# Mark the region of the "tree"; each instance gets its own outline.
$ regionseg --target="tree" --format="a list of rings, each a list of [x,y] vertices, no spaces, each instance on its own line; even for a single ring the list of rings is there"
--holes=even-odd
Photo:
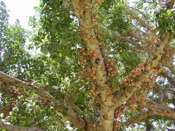
[[[8,14],[6,10],[5,4],[1,1],[0,6],[1,7],[0,10],[1,15],[0,18],[1,19],[0,24],[0,33],[1,31],[0,36],[0,44],[2,44],[2,40],[4,37],[4,31],[6,28],[8,24]],[[2,50],[2,48],[0,45],[0,50]]]
[[[32,35],[33,44],[30,45],[30,49],[40,49],[40,53],[30,54],[24,49],[25,38],[24,31],[19,24],[9,28],[4,32],[7,32],[4,42],[2,61],[0,76],[2,112],[2,121],[0,125],[1,129],[26,130],[67,130],[68,124],[73,130],[92,131],[98,130],[102,131],[125,130],[129,127],[134,129],[135,122],[138,129],[140,125],[145,129],[150,130],[156,128],[162,128],[170,129],[174,126],[175,112],[175,96],[174,77],[175,73],[174,68],[174,41],[175,29],[174,0],[164,1],[158,1],[146,0],[137,2],[136,7],[131,7],[125,2],[121,2],[113,0],[63,0],[41,0],[40,7],[35,7],[39,14],[39,21],[35,16],[31,18],[30,22],[33,26],[35,30]],[[7,56],[12,60],[8,63],[5,61]],[[11,125],[4,123],[9,121]]]

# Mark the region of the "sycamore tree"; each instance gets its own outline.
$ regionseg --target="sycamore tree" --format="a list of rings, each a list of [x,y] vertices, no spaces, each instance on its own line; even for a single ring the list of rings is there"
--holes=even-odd
[[[0,126],[1,130],[42,131],[40,130],[57,131],[63,130],[100,131],[137,130],[141,128],[144,130],[171,130],[175,125],[175,82],[174,78],[175,72],[174,63],[175,42],[174,38],[175,34],[175,0],[140,0],[134,6],[130,6],[126,1],[107,0],[40,0],[40,7],[34,7],[39,14],[30,18],[30,23],[34,29],[32,33],[26,32],[17,21],[15,25],[8,25],[8,13],[3,2],[1,2],[0,15],[1,26],[0,47],[1,51],[0,76],[0,105],[0,117],[1,121]],[[25,49],[26,38],[30,35],[32,36],[31,40],[33,44],[29,45],[29,52]],[[35,53],[29,53],[35,50]]]

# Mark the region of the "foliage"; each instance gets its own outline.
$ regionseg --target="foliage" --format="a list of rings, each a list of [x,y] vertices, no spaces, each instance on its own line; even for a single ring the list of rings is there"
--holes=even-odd
[[[175,30],[174,23],[174,12],[172,4],[165,1],[154,1],[146,0],[138,1],[135,6],[131,7],[123,1],[107,0],[102,1],[98,0],[87,1],[77,0],[56,0],[40,0],[40,7],[35,7],[38,14],[30,17],[30,24],[33,28],[33,33],[22,28],[18,20],[14,25],[8,25],[8,13],[3,2],[0,3],[1,10],[0,21],[1,26],[0,39],[1,44],[0,47],[1,55],[0,70],[16,78],[3,77],[0,71],[0,87],[1,119],[14,125],[28,127],[37,127],[44,130],[68,130],[67,127],[70,126],[72,130],[105,130],[103,131],[138,129],[141,127],[148,130],[155,129],[157,125],[160,128],[172,128],[175,118],[174,111],[170,106],[175,107],[174,98],[174,75],[175,75],[173,62],[174,52],[174,34]],[[32,36],[30,40],[31,44],[27,48],[26,43],[28,36]],[[15,78],[22,80],[24,82],[19,82]],[[134,123],[137,123],[136,128]],[[21,87],[22,84],[25,88]],[[153,120],[155,124],[152,124]]]

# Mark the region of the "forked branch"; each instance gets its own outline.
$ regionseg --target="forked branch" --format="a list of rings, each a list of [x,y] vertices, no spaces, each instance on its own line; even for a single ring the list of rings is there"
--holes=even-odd
[[[128,77],[124,82],[123,80],[123,84],[120,86],[123,86],[125,88],[124,92],[118,95],[116,99],[117,99],[115,103],[116,103],[116,108],[123,104],[126,101],[136,92],[134,91],[137,91],[139,87],[145,79],[145,78],[150,76],[150,75],[153,71],[153,69],[157,66],[163,52],[164,48],[168,43],[169,45],[169,42],[171,38],[171,34],[167,32],[164,37],[160,40],[159,44],[157,44],[154,51],[150,57],[148,58],[147,63],[146,61],[143,68],[139,67],[141,72],[140,73],[140,74],[133,76],[134,75],[128,76]],[[125,86],[126,81],[130,82],[132,84],[126,87]]]
[[[61,113],[71,122],[77,127],[81,129],[84,128],[85,124],[85,121],[82,119],[80,119],[78,114],[69,106],[68,106],[64,103],[62,103],[58,101],[51,95],[47,92],[46,92],[43,90],[33,85],[31,85],[31,84],[20,80],[6,74],[0,71],[0,79],[2,79],[2,80],[10,82],[13,85],[27,89],[34,92],[41,97],[46,99],[47,100],[48,100],[54,104],[55,110],[57,110]]]

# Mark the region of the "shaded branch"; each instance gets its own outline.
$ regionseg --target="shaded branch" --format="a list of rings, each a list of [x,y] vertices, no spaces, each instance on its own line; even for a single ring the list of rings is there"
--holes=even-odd
[[[175,0],[168,0],[166,4],[167,8],[168,9],[172,9],[175,2]]]
[[[70,96],[66,96],[65,100],[67,105],[71,107],[72,107],[73,111],[74,109],[78,115],[81,115],[82,111],[79,107],[72,102],[72,97]]]
[[[0,78],[11,83],[16,86],[22,87],[29,90],[34,92],[38,95],[47,100],[51,101],[54,105],[55,109],[59,111],[61,113],[71,122],[77,127],[81,129],[84,128],[85,124],[84,120],[79,118],[78,114],[73,111],[71,107],[70,107],[65,104],[58,101],[52,96],[47,92],[46,92],[43,90],[35,86],[30,84],[30,83],[25,82],[8,75],[0,71]]]
[[[135,28],[137,29],[133,29],[131,27],[128,31],[120,35],[119,38],[122,37],[133,37],[131,38],[136,40],[136,42],[140,41],[140,42],[144,40],[145,44],[146,43],[154,44],[153,41],[149,40],[150,38],[151,33],[147,32],[144,32],[139,29]]]
[[[148,33],[142,32],[142,31],[138,29],[138,30],[130,28],[127,32],[124,33],[117,37],[120,42],[126,42],[132,45],[134,49],[130,49],[137,52],[144,52],[144,53],[149,50],[150,50],[150,47],[157,42],[154,41],[155,38],[153,38],[153,34],[146,32]]]
[[[174,86],[175,84],[175,80],[172,75],[171,76],[169,72],[164,70],[165,71],[161,71],[158,75],[165,77],[163,78],[167,78],[167,79],[172,86]]]
[[[138,123],[143,120],[150,116],[152,116],[154,113],[151,111],[144,111],[146,112],[142,112],[130,119],[125,122],[128,126],[129,125],[133,123]]]
[[[165,51],[161,58],[161,61],[160,61],[163,66],[165,66],[175,75],[174,67],[173,62],[174,51],[174,47],[168,46],[166,46]]]
[[[131,38],[127,37],[119,36],[118,39],[120,42],[126,42],[130,43],[139,49],[145,50],[144,49],[144,47],[137,43],[140,41],[134,39],[130,37]]]
[[[154,115],[157,115],[167,117],[169,119],[175,120],[175,108],[171,108],[160,104],[154,102],[150,100],[149,101],[148,99],[146,103],[143,103],[143,106],[149,109],[150,111],[151,109],[154,113]]]
[[[45,131],[43,130],[42,130],[36,127],[23,127],[17,126],[13,126],[9,124],[6,124],[2,122],[0,122],[0,129],[3,129],[17,131]]]
[[[129,125],[133,123],[137,123],[140,122],[140,121],[145,119],[150,116],[157,115],[165,117],[169,119],[175,120],[175,109],[173,108],[167,107],[160,104],[154,102],[150,100],[146,100],[148,101],[143,103],[142,101],[141,105],[140,103],[138,104],[143,106],[147,108],[148,110],[149,111],[142,112],[135,116],[131,119],[128,119],[125,123]]]
[[[151,30],[153,27],[149,25],[149,23],[146,19],[142,18],[140,18],[138,14],[134,12],[132,12],[134,11],[128,8],[126,8],[124,9],[125,13],[129,15],[131,19],[136,19],[141,25],[149,30]],[[144,19],[144,20],[143,21],[143,19]]]

